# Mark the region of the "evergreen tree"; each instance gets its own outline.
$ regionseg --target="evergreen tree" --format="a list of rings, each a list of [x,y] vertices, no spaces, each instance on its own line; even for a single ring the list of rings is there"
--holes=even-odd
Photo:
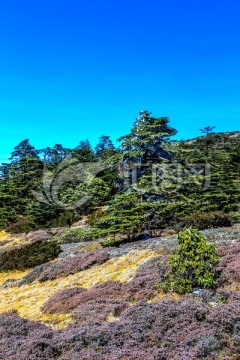
[[[104,160],[113,155],[116,153],[115,148],[112,141],[109,136],[106,136],[104,135],[100,137],[98,143],[95,148],[95,153],[97,156],[99,158],[103,160]]]
[[[96,226],[104,229],[105,225],[106,233],[113,234],[119,232],[125,233],[130,237],[134,236],[134,233],[142,231],[148,227],[153,219],[152,210],[163,194],[156,193],[152,183],[152,165],[167,162],[171,159],[172,155],[165,147],[169,137],[176,134],[176,130],[168,126],[168,118],[157,118],[151,117],[149,112],[143,110],[134,123],[130,134],[122,137],[118,140],[122,142],[120,154],[120,158],[123,168],[124,181],[126,186],[123,193],[115,197],[111,203],[106,216]]]
[[[216,126],[208,126],[202,129],[198,129],[200,130],[202,134],[206,134],[207,135],[213,132],[214,128],[216,128]]]
[[[39,151],[37,150],[30,144],[28,139],[21,142],[16,146],[11,154],[10,163],[2,165],[2,177],[0,187],[0,207],[8,211],[3,211],[5,215],[3,222],[5,227],[10,222],[16,220],[20,216],[27,215],[26,212],[27,207],[34,199],[32,191],[36,190],[39,188],[42,176],[43,164],[39,157]],[[7,214],[9,210],[9,217]]]
[[[48,168],[54,168],[59,164],[60,164],[63,159],[70,155],[70,149],[66,148],[65,148],[60,144],[55,144],[53,148],[47,147],[46,148],[42,150],[43,155],[43,159],[46,164],[47,164]]]
[[[169,139],[169,137],[174,135],[177,133],[176,129],[169,127],[169,119],[166,117],[162,117],[158,118],[152,117],[150,112],[143,110],[133,124],[130,134],[121,137],[117,140],[122,142],[122,153],[123,155],[122,160],[128,162],[143,164],[148,162],[152,163],[156,162],[159,163],[159,160],[168,158],[167,159],[171,158],[171,154],[164,149],[164,145]]]
[[[75,148],[74,148],[72,152],[72,156],[77,159],[78,159],[79,162],[91,162],[96,161],[96,157],[93,151],[90,143],[88,139],[87,139],[83,141],[80,141],[79,145]]]
[[[30,199],[32,198],[31,191],[38,189],[40,181],[42,177],[43,164],[39,157],[39,151],[37,150],[30,144],[28,139],[19,143],[14,149],[9,159],[11,162],[8,169],[8,179],[14,182],[17,192],[18,198]]]

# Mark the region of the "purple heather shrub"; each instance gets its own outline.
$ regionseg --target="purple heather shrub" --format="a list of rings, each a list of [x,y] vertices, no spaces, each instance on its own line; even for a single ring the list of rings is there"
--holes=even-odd
[[[73,326],[78,327],[84,323],[95,322],[102,322],[107,321],[110,314],[115,317],[119,317],[123,311],[129,307],[129,303],[123,300],[119,300],[105,299],[101,300],[95,299],[97,300],[92,300],[82,304],[78,306],[72,314],[75,320]]]
[[[238,242],[237,244],[229,245],[224,247],[220,247],[219,250],[219,255],[221,256],[221,260],[219,266],[219,271],[220,269],[225,277],[225,279],[229,282],[235,282],[240,283],[240,245]]]
[[[17,337],[26,337],[32,333],[36,331],[36,332],[40,331],[45,330],[47,329],[45,325],[36,322],[21,318],[18,316],[18,312],[16,310],[12,310],[5,313],[0,314],[0,339],[6,338]]]
[[[81,305],[86,303],[90,301],[109,300],[127,300],[131,296],[125,289],[124,285],[119,282],[109,281],[102,284],[95,286],[88,290],[81,288],[74,288],[61,290],[56,293],[43,305],[42,310],[45,313],[68,313]]]
[[[42,282],[42,281],[53,280],[59,277],[65,277],[71,274],[75,274],[76,273],[89,268],[96,264],[100,265],[109,260],[110,256],[107,249],[101,249],[97,250],[90,251],[76,255],[69,256],[63,259],[49,264],[38,277],[38,280]]]
[[[142,360],[146,359],[151,360],[166,360],[167,358],[167,353],[163,349],[155,347],[150,348],[152,349],[144,350],[145,349],[139,350],[124,349],[119,349],[115,351],[108,355],[108,360],[116,360],[114,359],[121,360]]]
[[[44,325],[36,322],[21,318],[18,316],[16,311],[9,311],[11,312],[4,313],[0,315],[0,358],[9,360],[38,359],[55,359],[54,355],[54,346],[49,344],[52,342],[53,332]]]
[[[113,299],[103,302],[83,302],[82,314],[77,307],[75,314],[76,318],[76,327],[69,327],[63,330],[48,330],[44,325],[27,320],[21,319],[14,313],[0,315],[0,343],[3,359],[16,360],[58,358],[62,360],[89,359],[105,359],[114,360],[141,359],[145,360],[154,359],[170,360],[175,359],[188,360],[196,359],[213,360],[218,358],[227,359],[238,359],[240,351],[240,318],[240,301],[230,297],[227,302],[213,308],[206,304],[192,300],[182,299],[177,301],[171,300],[164,300],[154,303],[141,302],[126,309],[121,308],[122,304]],[[110,323],[98,321],[98,313],[94,319],[94,309],[99,305],[106,306],[106,312],[113,306],[120,306],[122,312],[118,320]],[[87,314],[92,322],[85,322]],[[81,294],[85,295],[88,291]]]
[[[35,339],[37,340],[26,342],[21,345],[20,346],[17,352],[17,360],[18,359],[37,360],[41,359],[42,360],[52,360],[56,359],[60,352],[54,346],[49,343],[49,341],[41,340],[39,340]]]
[[[212,309],[212,310],[208,316],[207,320],[214,325],[219,328],[219,331],[229,333],[227,334],[232,334],[234,331],[235,327],[238,322],[240,322],[240,302],[238,301],[232,301],[232,302],[217,307]]]
[[[160,279],[158,264],[162,257],[156,257],[146,263],[140,267],[135,275],[132,280],[124,285],[125,289],[130,293],[132,298],[137,301],[143,300],[147,300],[155,296],[157,292],[157,287],[155,286],[159,283]]]
[[[61,313],[65,313],[67,308],[67,312],[71,311],[75,306],[74,307],[74,302],[72,302],[72,300],[75,296],[87,291],[86,289],[79,287],[75,287],[73,288],[68,288],[61,290],[57,292],[52,296],[46,302],[41,309],[44,313],[48,314]]]
[[[175,359],[186,360],[205,359],[209,360],[222,359],[238,359],[240,351],[240,291],[236,292],[219,288],[217,291],[203,290],[198,294],[188,294],[177,300],[161,300],[151,303],[145,302],[155,295],[158,282],[165,265],[164,258],[160,257],[152,260],[140,267],[131,281],[127,283],[111,281],[95,286],[88,290],[76,287],[62,290],[53,295],[43,306],[42,310],[46,313],[71,313],[75,321],[65,329],[55,331],[46,328],[43,324],[20,318],[14,311],[0,315],[0,353],[4,359],[12,360],[41,359],[77,360],[81,359],[90,360],[150,360],[170,360]],[[238,246],[233,245],[226,249],[221,248],[222,258],[220,266],[226,274],[230,274],[229,281],[237,281],[237,268],[232,266],[239,254]],[[107,322],[109,315],[118,317],[117,321]],[[130,307],[131,300],[141,300]]]
[[[61,290],[56,293],[43,305],[42,310],[45,313],[68,313],[78,307],[78,314],[81,309],[81,305],[90,301],[95,303],[96,307],[100,300],[104,301],[111,300],[123,301],[142,300],[147,300],[153,297],[157,292],[156,286],[159,281],[158,263],[160,258],[157,257],[143,265],[139,268],[136,274],[130,282],[126,283],[122,283],[115,281],[108,281],[102,284],[93,287],[87,291],[82,288],[74,288]],[[103,312],[105,319],[106,306]]]

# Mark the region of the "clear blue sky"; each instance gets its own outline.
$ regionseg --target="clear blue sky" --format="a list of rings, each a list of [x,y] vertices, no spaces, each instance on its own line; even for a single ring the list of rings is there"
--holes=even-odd
[[[131,124],[140,110],[147,109],[155,116],[169,116],[171,125],[179,129],[178,138],[187,138],[199,135],[198,129],[207,125],[217,125],[216,131],[226,131],[239,130],[240,106],[240,0],[64,0],[7,0],[0,3],[0,124],[1,136],[0,161],[5,160],[15,145],[25,138],[30,138],[30,142],[38,148],[49,146],[59,143],[71,147],[76,146],[80,140],[87,138],[95,145],[98,137],[103,134],[112,136],[113,140],[129,132]]]

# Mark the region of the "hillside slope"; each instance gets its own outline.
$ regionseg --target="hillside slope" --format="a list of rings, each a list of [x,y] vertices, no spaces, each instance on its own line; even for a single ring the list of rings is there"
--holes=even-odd
[[[152,239],[126,244],[119,247],[103,249],[99,246],[95,251],[91,249],[91,243],[64,244],[62,253],[55,260],[25,271],[9,271],[0,273],[0,354],[3,359],[83,359],[212,359],[238,359],[240,348],[239,328],[240,322],[240,226],[230,228],[212,229],[203,231],[208,241],[217,244],[221,258],[220,266],[225,275],[226,280],[216,291],[202,290],[189,295],[165,294],[161,293],[156,286],[161,280],[161,267],[169,254],[177,247],[177,241],[174,236]],[[71,255],[66,250],[66,246],[75,251]]]

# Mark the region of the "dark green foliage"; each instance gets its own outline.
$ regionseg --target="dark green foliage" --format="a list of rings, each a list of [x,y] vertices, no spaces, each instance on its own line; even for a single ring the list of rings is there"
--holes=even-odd
[[[154,202],[159,201],[160,196],[155,194],[152,183],[152,169],[151,164],[158,164],[171,159],[172,155],[165,147],[169,136],[176,134],[176,130],[168,126],[168,118],[164,117],[160,118],[154,118],[148,111],[142,111],[134,123],[131,131],[129,135],[123,136],[118,140],[122,142],[119,159],[121,161],[124,180],[122,185],[121,194],[117,194],[110,203],[110,207],[106,212],[106,216],[101,219],[96,225],[99,230],[99,235],[113,235],[118,233],[126,235],[129,239],[137,238],[137,235],[149,227],[149,223],[152,219],[151,213],[154,206]]]
[[[150,112],[144,110],[139,113],[139,117],[135,121],[131,130],[130,134],[121,137],[117,140],[122,142],[121,148],[122,148],[123,161],[130,163],[144,163],[158,161],[163,158],[169,158],[170,154],[164,149],[164,143],[168,140],[169,136],[175,135],[177,131],[173,128],[169,127],[169,119],[166,117],[162,117],[158,118],[152,117]]]
[[[109,208],[106,212],[106,216],[101,219],[96,225],[98,229],[99,236],[112,235],[117,233],[127,235],[128,238],[134,237],[138,233],[142,231],[142,219],[144,215],[144,208],[143,204],[139,200],[139,196],[136,192],[128,191],[120,195],[116,195],[114,199],[110,204]]]
[[[70,149],[66,148],[65,148],[60,144],[55,144],[53,148],[47,147],[41,151],[43,154],[44,163],[46,163],[48,167],[48,168],[53,169],[64,159],[68,156],[69,156],[71,152]]]
[[[85,140],[80,142],[78,146],[72,150],[72,156],[77,159],[78,159],[79,162],[89,162],[96,161],[96,157],[93,151],[90,143],[88,139]]]
[[[111,156],[113,156],[116,152],[115,148],[109,136],[106,136],[104,135],[99,138],[99,141],[95,148],[95,152],[98,158],[102,159],[102,160],[106,159]]]
[[[232,225],[232,218],[229,214],[222,211],[203,212],[197,211],[198,212],[193,212],[191,215],[187,216],[183,219],[179,219],[179,223],[174,226],[175,230],[179,231],[182,229],[190,227],[196,228],[200,230],[202,230],[211,228],[224,227],[228,227]]]
[[[101,244],[102,247],[117,247],[121,245],[122,244],[126,243],[126,239],[113,239],[115,238],[107,240],[106,240],[103,242]]]
[[[169,257],[168,261],[169,269],[165,272],[164,281],[158,286],[165,291],[172,291],[180,293],[192,292],[193,289],[197,287],[204,288],[212,288],[216,286],[219,274],[216,269],[219,259],[216,247],[212,244],[207,244],[203,235],[198,231],[192,228],[190,228],[178,234],[178,240],[179,244],[178,248],[173,255]]]
[[[94,224],[100,220],[105,216],[105,213],[103,209],[101,208],[100,208],[95,211],[89,214],[87,218],[87,221],[90,226],[94,226]]]
[[[39,157],[39,151],[29,144],[29,140],[24,140],[17,145],[12,153],[10,158],[11,162],[3,165],[0,169],[2,176],[0,180],[0,206],[3,216],[0,222],[0,226],[5,227],[11,223],[18,221],[17,217],[27,215],[27,207],[34,197],[32,191],[37,190],[42,174],[43,165]]]
[[[0,252],[0,271],[13,270],[22,270],[37,266],[44,263],[54,259],[57,257],[61,250],[59,245],[56,242],[48,240],[37,240],[39,241],[34,241],[29,244],[22,245],[18,247],[12,249],[8,249]]]
[[[33,223],[42,226],[46,225],[60,216],[60,211],[57,207],[50,204],[48,204],[42,203],[36,200],[29,204],[27,208],[27,212]],[[69,225],[66,220],[63,225],[58,225],[61,226]],[[66,218],[66,213],[65,216]]]
[[[26,231],[40,228],[70,225],[83,215],[89,215],[99,207],[108,206],[107,211],[99,217],[92,217],[91,225],[95,227],[97,236],[114,236],[119,233],[131,239],[137,239],[140,234],[145,232],[154,233],[155,229],[175,228],[193,226],[201,229],[216,226],[229,226],[231,219],[237,219],[240,209],[240,139],[239,132],[227,133],[212,133],[213,127],[209,126],[201,130],[207,135],[186,141],[170,141],[170,137],[176,134],[176,130],[169,126],[168,117],[153,117],[150,112],[143,110],[135,121],[129,134],[120,138],[121,146],[116,150],[109,136],[101,136],[94,152],[88,140],[80,141],[79,145],[72,149],[65,148],[60,144],[40,150],[34,148],[26,138],[14,148],[8,163],[3,164],[0,168],[0,228],[6,229],[9,225],[13,232]],[[195,172],[196,164],[209,170],[205,173]],[[99,165],[99,171],[91,177],[91,170]]]
[[[75,222],[79,221],[81,218],[80,214],[77,213],[77,211],[71,210],[64,210],[66,211],[61,211],[56,214],[60,214],[59,215],[55,217],[47,223],[47,226],[51,227],[61,227],[70,226]]]
[[[204,134],[208,134],[213,132],[212,131],[217,127],[215,126],[208,126],[202,129],[198,129]]]
[[[14,219],[15,221],[11,223],[10,224],[9,226],[5,227],[6,232],[9,233],[17,234],[20,233],[26,233],[34,229],[35,225],[31,218],[26,216],[24,217],[19,215]]]

